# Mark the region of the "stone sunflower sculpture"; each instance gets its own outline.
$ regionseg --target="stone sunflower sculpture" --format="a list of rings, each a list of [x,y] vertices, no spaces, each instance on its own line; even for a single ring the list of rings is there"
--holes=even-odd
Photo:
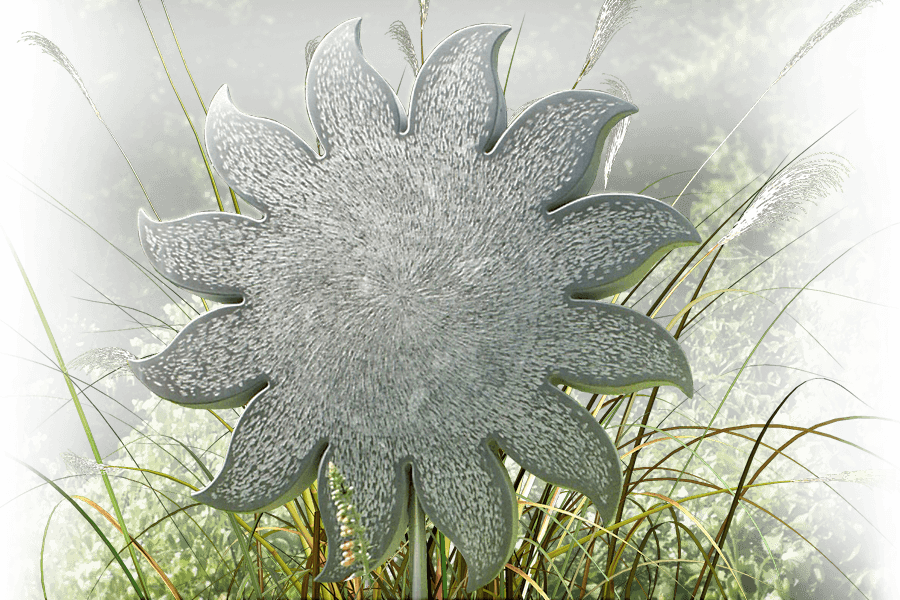
[[[349,486],[367,536],[370,562],[378,564],[394,553],[405,531],[410,490],[433,522],[461,551],[469,567],[469,591],[493,579],[508,559],[516,539],[518,504],[497,447],[537,477],[587,494],[606,523],[612,518],[623,487],[619,456],[606,432],[580,404],[554,386],[563,383],[591,392],[622,393],[658,385],[675,385],[690,396],[693,384],[685,355],[664,328],[637,312],[598,299],[632,286],[666,250],[700,241],[692,225],[669,205],[635,193],[585,196],[595,178],[603,141],[614,123],[637,110],[631,104],[597,91],[567,91],[545,96],[507,127],[505,99],[496,69],[498,49],[509,27],[483,24],[459,30],[444,40],[423,65],[413,86],[409,116],[387,82],[364,60],[359,41],[360,19],[340,24],[320,42],[308,68],[307,101],[310,119],[325,152],[320,156],[285,125],[239,112],[224,86],[212,100],[206,124],[207,150],[220,176],[265,216],[258,220],[234,214],[204,213],[160,224],[140,214],[141,245],[155,268],[171,281],[202,296],[229,303],[195,319],[158,355],[130,363],[136,376],[157,395],[186,406],[220,409],[248,404],[234,430],[223,469],[195,498],[222,510],[246,512],[270,509],[296,496],[318,477],[320,491],[327,489],[328,464],[337,465]],[[357,565],[341,565],[341,532],[331,497],[318,494],[328,541],[328,558],[321,582],[350,577]]]

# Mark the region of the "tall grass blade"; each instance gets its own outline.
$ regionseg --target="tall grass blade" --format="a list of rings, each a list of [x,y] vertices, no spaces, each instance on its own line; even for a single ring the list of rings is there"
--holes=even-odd
[[[831,192],[841,191],[843,182],[850,172],[849,163],[839,155],[828,153],[817,153],[792,163],[766,183],[762,188],[754,201],[730,231],[719,241],[719,245],[723,245],[748,231],[768,224],[781,222],[793,216],[796,211],[803,210],[803,205],[826,197]],[[837,158],[829,158],[826,154]]]
[[[590,72],[610,41],[630,20],[630,16],[636,9],[635,0],[606,0],[599,12],[590,46],[583,67],[574,84],[572,90],[579,84],[583,77]]]
[[[145,267],[117,246],[95,228],[38,184],[26,175],[7,162],[7,166],[40,191],[46,198],[17,181],[20,186],[52,207],[56,208],[86,227],[108,244],[127,260],[144,275],[189,319],[192,318],[182,306],[184,304],[197,315],[201,314],[163,278],[153,271]],[[47,198],[51,200],[52,204]]]
[[[813,380],[806,380],[793,388],[782,400],[771,414],[760,432],[746,461],[737,486],[738,492],[734,496],[728,512],[721,527],[721,533],[717,537],[720,546],[724,545],[730,526],[732,522],[740,499],[743,494],[743,487],[747,479],[752,464],[763,438],[780,410],[799,388]],[[714,572],[721,550],[711,557],[710,574]],[[708,576],[701,591],[701,600],[705,598],[710,581]],[[695,593],[705,572],[706,564],[703,565],[694,590]]]
[[[174,585],[159,565],[145,549],[137,542],[132,541],[138,550],[151,565],[160,577],[166,587],[176,600],[181,600],[181,597]],[[73,498],[84,502],[93,508],[105,518],[116,529],[121,532],[121,527],[112,515],[111,515],[97,503],[83,496],[73,495]]]
[[[545,600],[550,600],[550,598],[544,590],[529,575],[519,568],[511,564],[507,563],[504,568],[512,571],[521,577]]]
[[[23,32],[23,34],[19,41],[38,47],[65,70],[75,82],[95,113],[98,119],[104,126],[130,168],[146,199],[154,215],[159,219],[159,215],[153,206],[148,194],[130,160],[127,156],[113,133],[102,117],[96,105],[91,98],[82,79],[72,63],[57,45],[43,35],[33,31]]]
[[[78,414],[95,459],[98,464],[103,463],[89,424],[76,391],[49,325],[33,288],[21,262],[11,243],[7,237],[7,243],[25,283],[49,341],[54,352],[59,368],[64,377],[65,381]],[[122,525],[122,532],[142,588],[146,592],[146,588],[130,537],[126,528],[124,520],[107,474],[105,472],[101,472],[108,495],[116,513],[118,520]]]
[[[721,548],[698,519],[680,503],[664,495],[653,492],[635,492],[639,495],[651,496],[668,503],[683,513],[687,518],[691,520],[698,529],[704,534],[718,554],[722,556],[725,563],[726,567],[732,575],[734,579],[742,598],[746,599],[747,597],[741,584],[741,579],[722,552]]]
[[[791,69],[802,58],[808,54],[811,49],[830,33],[843,24],[846,20],[854,16],[876,0],[860,0],[859,2],[855,2],[843,10],[805,43],[787,63],[775,79],[737,123],[731,131],[723,139],[703,162],[678,195],[671,206],[675,206],[703,169],[747,118],[753,110],[769,92]]]
[[[608,182],[609,176],[614,160],[624,141],[627,129],[630,121],[630,117],[625,117],[616,123],[612,129],[607,139],[604,149],[603,157],[604,189],[608,188]],[[607,90],[613,95],[628,102],[632,102],[632,97],[626,85],[618,78],[611,76],[605,82]]]
[[[201,94],[188,66],[176,34],[174,28],[173,24],[169,16],[164,0],[160,0],[161,5],[180,56],[185,70],[191,82],[205,115],[207,112],[207,108],[202,98]],[[237,214],[241,214],[236,195],[233,189],[229,188],[229,192],[232,199],[234,209]]]
[[[137,4],[140,9],[152,41],[156,49],[161,63],[166,74],[171,87],[181,107],[187,121],[192,131],[199,149],[213,189],[217,202],[218,207],[220,212],[224,212],[224,208],[212,170],[198,133],[176,88],[170,74],[143,7],[141,0],[137,0]],[[208,310],[205,299],[204,302],[204,307]],[[240,212],[235,204],[236,212]],[[156,219],[160,220],[158,214]]]
[[[237,567],[235,573],[239,570],[241,565],[245,565],[246,570],[249,578],[254,584],[254,589],[258,598],[262,598],[262,592],[259,588],[259,583],[253,571],[249,553],[249,547],[250,541],[244,537],[240,530],[239,519],[232,513],[227,513],[229,524],[233,534],[237,540],[243,559]],[[195,452],[180,440],[171,438],[183,448],[192,458],[204,473],[208,480],[214,479],[214,476]],[[223,421],[222,422],[229,430],[233,429]],[[219,417],[214,412],[214,416]]]
[[[14,457],[9,457],[30,471],[52,487],[70,503],[92,527],[113,555],[115,559],[125,574],[136,593],[141,600],[149,600],[149,596],[142,592],[142,587],[138,585],[131,573],[122,560],[119,553],[93,519],[79,506],[77,502],[53,481],[26,463]]]

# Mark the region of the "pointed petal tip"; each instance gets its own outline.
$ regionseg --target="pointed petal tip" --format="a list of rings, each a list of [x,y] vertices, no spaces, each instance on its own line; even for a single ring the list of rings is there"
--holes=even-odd
[[[135,358],[127,359],[127,363],[134,377],[152,393],[161,398],[159,394],[160,388],[150,379],[151,375],[147,371],[152,368],[159,357],[159,353],[141,358]]]
[[[217,486],[218,477],[204,488],[191,493],[191,497],[199,502],[221,511],[240,513],[246,513],[261,510],[261,507],[245,505],[235,506],[215,497],[216,495],[214,490]]]
[[[142,365],[146,359],[139,359],[135,358],[133,359],[127,359],[127,363],[129,368],[136,379],[140,382],[146,386],[147,385],[144,378],[143,368]]]
[[[604,101],[611,105],[613,117],[619,117],[615,120],[623,119],[628,116],[638,114],[638,108],[636,105],[613,94],[609,94],[605,92],[598,92],[604,95]]]
[[[470,594],[487,585],[501,574],[509,557],[505,557],[499,563],[488,569],[477,569],[471,564],[468,565],[468,578],[466,587],[466,591]]]
[[[349,33],[354,36],[358,48],[360,45],[360,37],[362,17],[356,17],[347,20],[336,26],[324,36],[313,55],[313,61],[318,53],[320,55],[323,48],[327,48],[328,44],[333,43],[336,36],[341,36]],[[311,60],[310,66],[313,64]]]
[[[353,565],[346,567],[337,562],[335,558],[329,558],[319,575],[314,580],[318,583],[330,583],[343,581],[353,574]]]
[[[692,372],[689,360],[677,340],[673,336],[672,342],[677,349],[677,355],[676,360],[680,368],[676,368],[672,378],[674,380],[669,384],[677,388],[689,398],[693,397],[694,391],[694,385]]]
[[[190,494],[192,498],[215,509],[230,512],[251,512],[257,507],[235,506],[229,505],[222,500],[216,498],[215,490],[218,486],[218,476],[205,487]]]
[[[227,84],[223,84],[216,92],[210,104],[208,112],[212,113],[214,109],[218,109],[220,105],[224,103],[233,107],[233,102],[231,92],[229,87]]]
[[[204,504],[208,505],[213,506],[214,500],[210,494],[210,488],[212,484],[211,484],[206,487],[199,490],[191,493],[191,497],[196,500]]]
[[[144,241],[143,237],[145,232],[143,231],[161,223],[154,218],[153,218],[142,209],[139,209],[138,216],[138,226],[142,244],[143,246]]]

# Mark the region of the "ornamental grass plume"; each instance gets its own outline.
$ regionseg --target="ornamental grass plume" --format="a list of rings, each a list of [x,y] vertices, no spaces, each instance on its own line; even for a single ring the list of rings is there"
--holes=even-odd
[[[779,173],[763,186],[756,199],[744,213],[732,229],[717,244],[724,245],[747,231],[767,224],[781,222],[791,217],[799,210],[804,210],[803,204],[826,197],[829,193],[840,190],[844,179],[850,172],[849,162],[838,155],[831,153],[817,153],[794,162]]]
[[[604,148],[604,152],[602,160],[603,164],[604,182],[604,189],[608,188],[608,179],[614,160],[624,141],[627,129],[630,121],[630,117],[626,117],[615,124],[608,137],[608,143]],[[618,97],[628,102],[632,102],[632,97],[628,88],[618,77],[610,76],[605,82],[607,90],[614,96]]]
[[[86,371],[105,371],[107,377],[114,378],[132,374],[127,361],[137,359],[134,355],[127,351],[116,347],[103,347],[89,350],[69,362],[68,367],[72,369],[82,369]]]
[[[69,58],[52,42],[35,31],[25,31],[19,41],[40,48],[43,53],[47,54],[71,75],[80,88],[95,114],[106,129],[121,152],[142,189],[157,219],[159,216],[148,193],[134,167],[118,140],[104,120],[81,78]]]
[[[420,10],[420,21],[423,26],[427,19],[429,10],[430,0],[419,0]]]
[[[635,0],[606,0],[598,15],[592,40],[582,69],[573,87],[573,90],[585,75],[590,72],[612,38],[629,22],[631,14],[636,10]]]
[[[406,60],[412,69],[414,75],[418,74],[420,67],[418,58],[409,32],[404,23],[399,20],[395,20],[390,26],[387,34],[398,43],[398,45]]]
[[[884,469],[864,469],[860,471],[848,471],[845,473],[834,473],[820,477],[812,477],[805,479],[792,479],[792,483],[827,483],[854,482],[867,487],[890,487],[897,478],[897,473],[893,471]]]
[[[317,47],[321,40],[321,36],[316,36],[308,41],[305,46],[305,58],[307,73],[309,68],[310,62],[314,54]]]
[[[103,473],[118,470],[118,467],[96,462],[96,461],[81,456],[69,451],[62,454],[63,461],[68,471],[73,475],[87,477],[99,475]]]
[[[874,2],[876,0],[860,0],[859,2],[855,2],[843,10],[807,41],[787,63],[775,79],[737,123],[731,131],[723,139],[703,162],[678,195],[671,206],[675,206],[706,165],[716,154],[747,118],[753,110],[779,81],[817,44],[830,33],[842,25],[846,20],[855,15]]]

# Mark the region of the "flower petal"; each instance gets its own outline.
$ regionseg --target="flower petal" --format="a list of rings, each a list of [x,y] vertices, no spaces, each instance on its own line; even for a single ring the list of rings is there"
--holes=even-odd
[[[287,127],[273,120],[251,116],[239,111],[232,102],[228,86],[221,86],[210,105],[205,126],[206,147],[210,158],[218,173],[245,199],[261,211],[265,212],[283,203],[306,177],[317,161],[316,155],[301,138]]]
[[[581,492],[590,498],[606,525],[612,522],[622,490],[623,480],[619,455],[611,439],[591,414],[569,396],[550,384],[546,383],[537,389],[522,389],[510,395],[519,406],[498,416],[498,424],[503,424],[494,435],[501,448],[521,466],[542,480]]]
[[[492,178],[516,187],[516,197],[538,200],[545,210],[554,210],[572,199],[588,193],[597,175],[603,143],[612,127],[621,119],[638,111],[635,106],[611,95],[591,90],[572,90],[551,94],[532,104],[506,130],[491,153]]]
[[[418,74],[413,91],[410,109],[410,133],[427,140],[429,152],[448,152],[458,148],[470,147],[479,152],[494,144],[506,127],[506,107],[503,89],[497,74],[497,58],[500,45],[511,28],[497,25],[475,25],[459,30],[448,37],[431,53]]]
[[[317,581],[323,582],[342,581],[361,568],[359,557],[351,565],[343,566],[341,544],[351,539],[342,535],[328,475],[329,463],[334,463],[344,477],[346,484],[352,487],[352,503],[359,515],[368,547],[369,561],[373,569],[389,558],[397,549],[406,530],[410,484],[407,464],[395,462],[383,441],[370,437],[363,441],[359,439],[332,441],[320,463],[318,480],[319,506],[329,542],[327,562]]]
[[[202,213],[167,222],[158,222],[150,218],[141,210],[139,214],[139,230],[142,247],[153,267],[165,277],[177,285],[207,298],[222,302],[240,302],[243,290],[237,281],[246,281],[248,275],[244,271],[244,263],[248,256],[245,250],[246,245],[253,245],[262,231],[259,222],[239,215],[224,213]]]
[[[507,472],[494,452],[485,443],[473,449],[470,441],[461,440],[454,442],[441,439],[421,451],[414,459],[413,482],[424,512],[434,523],[457,547],[465,558],[468,568],[467,592],[472,592],[485,585],[499,574],[512,552],[516,538],[518,515],[516,498]]]
[[[690,222],[676,210],[667,204],[646,196],[634,194],[603,194],[576,199],[549,214],[554,242],[552,246],[558,273],[566,279],[560,283],[578,298],[602,298],[631,287],[667,252],[675,247],[697,244],[702,240]]]
[[[391,87],[364,58],[360,44],[360,19],[352,19],[334,28],[319,44],[310,62],[307,78],[307,104],[311,122],[326,151],[375,153],[382,151],[380,147],[386,140],[395,138],[406,126],[406,114]]]
[[[693,392],[693,382],[688,361],[676,340],[660,325],[645,315],[618,305],[591,300],[568,299],[567,305],[547,315],[541,326],[546,334],[543,338],[543,358],[550,367],[550,382],[554,384],[563,383],[592,393],[627,393],[655,386],[674,385],[690,397]]]
[[[248,512],[269,510],[285,503],[298,495],[312,483],[327,442],[322,436],[322,425],[311,403],[302,403],[291,397],[285,397],[278,386],[270,386],[255,396],[242,414],[233,432],[224,465],[214,480],[203,489],[192,494],[193,498],[218,509],[236,512]]]
[[[186,325],[165,349],[150,358],[128,362],[134,375],[155,394],[170,401],[198,408],[228,408],[242,405],[263,388],[266,381],[254,341],[249,335],[244,304],[221,307],[204,314]]]

